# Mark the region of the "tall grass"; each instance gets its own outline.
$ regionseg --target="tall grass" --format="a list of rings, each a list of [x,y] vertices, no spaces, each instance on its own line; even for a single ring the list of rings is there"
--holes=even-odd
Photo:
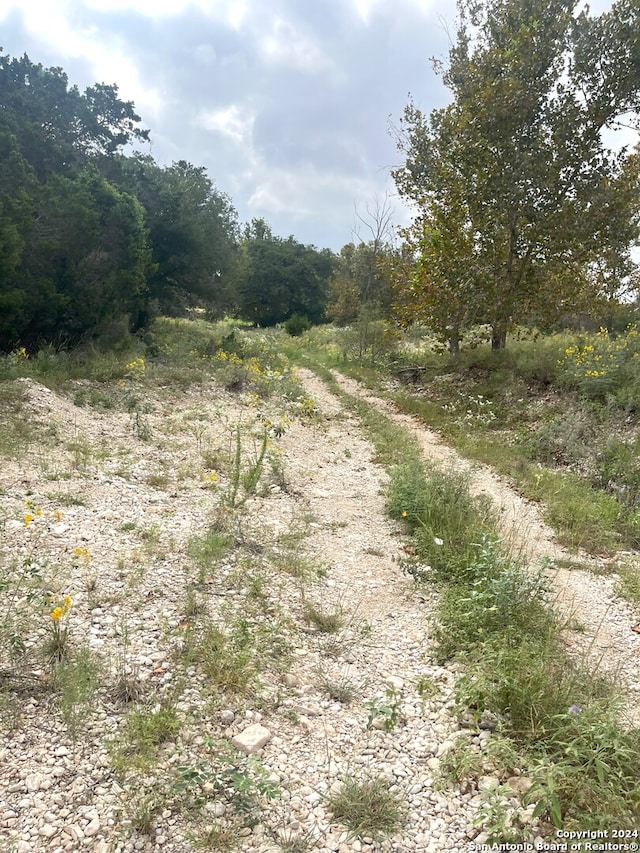
[[[591,672],[588,665],[569,656],[560,639],[560,620],[549,604],[549,585],[543,573],[521,565],[502,549],[488,509],[471,496],[460,472],[397,467],[392,473],[389,508],[393,517],[404,518],[412,535],[419,565],[432,568],[413,573],[420,582],[437,582],[441,592],[434,635],[436,658],[441,662],[452,659],[462,662],[466,671],[455,688],[459,713],[478,724],[488,716],[508,741],[525,774],[533,778],[531,801],[536,803],[536,814],[559,828],[637,827],[640,816],[640,781],[635,770],[640,751],[640,729],[626,730],[621,721],[622,698],[614,686]],[[438,537],[434,542],[434,518],[437,522]],[[444,542],[452,543],[446,555]]]

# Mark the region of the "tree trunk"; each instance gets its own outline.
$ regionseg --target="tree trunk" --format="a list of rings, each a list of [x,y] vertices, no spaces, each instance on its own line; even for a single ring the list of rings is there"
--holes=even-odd
[[[449,351],[451,356],[454,360],[458,359],[460,352],[459,346],[460,340],[458,332],[457,331],[452,333],[449,339]]]
[[[492,328],[492,332],[491,347],[493,352],[504,349],[506,346],[507,330],[506,326],[500,325],[494,325]]]

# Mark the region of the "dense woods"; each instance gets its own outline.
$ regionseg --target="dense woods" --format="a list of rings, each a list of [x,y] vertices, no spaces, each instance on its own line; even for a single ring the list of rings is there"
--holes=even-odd
[[[260,325],[271,325],[298,313],[317,323],[323,319],[333,262],[333,253],[274,236],[266,223],[257,220],[242,231],[231,199],[217,187],[204,168],[181,160],[163,168],[149,155],[133,149],[149,140],[149,131],[142,128],[133,104],[119,99],[117,86],[97,85],[80,92],[60,68],[45,68],[25,56],[16,59],[0,53],[0,350],[9,351],[21,345],[31,352],[46,344],[65,348],[99,337],[112,341],[128,330],[141,329],[157,314],[179,315],[195,305],[217,315],[231,312]]]

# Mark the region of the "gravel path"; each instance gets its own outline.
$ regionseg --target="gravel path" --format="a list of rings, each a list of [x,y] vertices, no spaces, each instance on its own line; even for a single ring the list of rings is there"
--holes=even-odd
[[[630,724],[640,726],[640,635],[631,629],[637,622],[637,616],[629,605],[615,594],[617,575],[598,575],[591,571],[554,567],[547,572],[552,579],[556,598],[555,606],[565,615],[568,625],[577,624],[577,630],[566,629],[565,637],[570,649],[578,656],[589,662],[594,672],[601,671],[613,676],[628,689],[630,697],[627,710]],[[478,463],[470,464],[441,442],[437,435],[424,426],[417,418],[399,413],[391,404],[372,395],[351,379],[337,375],[338,382],[346,392],[361,397],[412,432],[419,442],[425,459],[436,463],[461,467],[469,471],[473,493],[488,495],[498,510],[504,538],[516,555],[521,555],[529,565],[565,560],[571,562],[572,555],[556,542],[551,528],[543,521],[540,505],[525,499],[488,467]],[[579,560],[598,571],[603,563],[582,553]],[[635,555],[627,554],[626,559],[633,559]]]
[[[0,746],[0,849],[22,853],[85,851],[92,853],[184,853],[197,849],[194,834],[202,821],[166,795],[143,829],[131,826],[131,801],[160,785],[180,765],[195,766],[210,738],[240,743],[257,724],[269,735],[258,754],[267,774],[280,788],[280,798],[267,804],[259,822],[238,832],[236,849],[250,853],[302,850],[425,853],[467,850],[470,840],[482,841],[477,820],[485,796],[474,786],[438,788],[436,783],[441,760],[464,731],[452,714],[455,668],[434,666],[429,657],[429,617],[435,601],[402,572],[403,542],[399,528],[386,516],[383,493],[387,475],[372,462],[373,451],[357,421],[310,371],[299,373],[320,414],[312,421],[295,421],[279,441],[286,483],[274,479],[264,492],[248,499],[237,518],[236,548],[196,587],[189,542],[211,524],[219,495],[202,476],[203,447],[220,452],[229,447],[231,425],[252,415],[249,405],[206,385],[177,395],[157,393],[145,418],[152,439],[133,434],[128,415],[84,409],[34,383],[25,383],[25,404],[35,428],[55,424],[56,439],[47,451],[4,466],[0,476],[0,505],[5,517],[2,550],[19,561],[30,559],[47,571],[60,565],[60,591],[71,592],[70,637],[100,659],[103,675],[94,710],[84,720],[74,742],[48,689],[48,675],[35,654],[45,630],[37,632],[10,690],[5,691]],[[294,653],[286,671],[269,670],[256,697],[216,697],[197,666],[184,669],[177,656],[184,635],[186,598],[194,588],[213,622],[252,614],[259,606],[268,623],[280,622]],[[139,681],[143,708],[174,700],[181,730],[158,751],[157,766],[132,787],[114,772],[108,744],[125,730],[127,710],[114,701],[112,687],[123,667]],[[384,840],[352,839],[331,814],[326,798],[345,777],[382,776],[405,803],[404,829]],[[474,468],[478,486],[497,498],[505,518],[516,518],[517,535],[535,557],[558,554],[534,507],[523,502],[486,469]],[[638,639],[624,627],[625,609],[611,594],[610,579],[572,572],[566,580],[587,586],[588,621],[597,624],[605,590],[618,617],[611,622],[612,642],[628,641],[617,653],[626,674],[637,676]],[[442,460],[454,457],[432,434],[379,399],[373,403],[417,432],[426,454]],[[341,618],[339,631],[323,633],[304,617],[309,608]],[[531,811],[520,807],[514,779],[510,806],[536,837]],[[204,808],[212,820],[229,814],[229,806],[215,797]],[[25,499],[44,512],[24,527]],[[471,739],[481,752],[492,735],[484,730]],[[287,570],[285,557],[310,570],[305,575]],[[349,393],[366,394],[354,382],[338,377]],[[489,765],[483,785],[493,786]],[[89,448],[80,460],[78,446]]]

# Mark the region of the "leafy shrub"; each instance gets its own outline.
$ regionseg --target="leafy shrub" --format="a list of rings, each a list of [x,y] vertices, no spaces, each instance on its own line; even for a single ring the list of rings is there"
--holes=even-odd
[[[286,332],[293,337],[298,337],[310,329],[312,325],[310,321],[306,316],[298,314],[294,314],[286,320],[285,324],[284,324]]]
[[[640,440],[626,442],[612,436],[598,455],[596,464],[597,474],[594,480],[594,485],[609,491],[626,507],[636,508],[640,507]]]
[[[597,427],[593,415],[587,411],[581,410],[561,414],[541,424],[527,441],[533,458],[547,464],[560,465],[572,465],[593,457],[593,442],[597,434]]]
[[[621,389],[630,382],[636,384],[637,365],[640,358],[640,336],[637,327],[629,327],[624,335],[611,339],[605,329],[601,329],[596,335],[580,336],[574,344],[567,347],[558,363],[561,382],[569,387],[574,388],[590,399],[601,400]]]
[[[439,608],[439,623],[434,633],[437,644],[437,653],[442,661],[460,652],[473,651],[480,643],[488,640],[495,634],[508,636],[511,643],[529,632],[542,636],[556,621],[546,607],[548,582],[542,571],[526,571],[512,562],[502,552],[496,538],[486,537],[478,546],[478,553],[473,563],[469,565],[464,583],[449,583],[442,590]]]

